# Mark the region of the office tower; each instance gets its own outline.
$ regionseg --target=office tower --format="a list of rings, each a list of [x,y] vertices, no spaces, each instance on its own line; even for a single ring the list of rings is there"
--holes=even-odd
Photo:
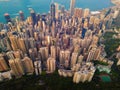
[[[48,47],[44,47],[45,51],[45,60],[47,60],[49,56],[49,51]]]
[[[86,47],[86,42],[85,38],[80,40],[81,47],[82,49]],[[82,30],[82,32],[83,32],[83,31]]]
[[[94,34],[92,41],[92,44],[90,45],[97,45],[99,39],[97,35],[96,37]]]
[[[88,29],[85,35],[87,43],[86,47],[87,46],[89,46],[92,36],[92,32],[89,28],[89,31]],[[89,38],[88,39],[88,37],[89,37]]]
[[[64,46],[63,44],[64,48],[67,48],[69,44],[69,38],[66,34],[64,37],[63,35],[63,42]]]
[[[12,49],[15,50],[19,49],[18,45],[19,47],[18,42],[18,36],[14,35],[13,35],[9,36],[9,37],[11,44]]]
[[[96,16],[90,16],[90,18],[89,23],[92,24],[94,23],[95,17]]]
[[[5,13],[4,16],[6,20],[7,23],[12,21],[11,20],[11,19],[9,14],[7,13]]]
[[[55,30],[56,32],[56,25],[54,20],[52,23],[51,32],[53,38],[54,38],[56,34]]]
[[[46,36],[47,46],[49,46],[51,42],[51,38],[48,34],[48,36]]]
[[[41,17],[39,13],[36,15],[37,21],[38,22],[39,21]]]
[[[52,1],[50,8],[51,20],[55,21],[53,20],[55,20],[55,15],[56,11],[55,13],[56,9],[55,5]]]
[[[10,51],[6,53],[7,57],[10,59],[14,59],[15,58],[14,55],[13,51]]]
[[[81,77],[80,73],[81,74],[80,72],[75,72],[73,79],[74,84],[75,83],[79,83]]]
[[[80,70],[81,65],[82,64],[78,63],[77,64],[73,66],[73,70],[77,72],[78,71]]]
[[[75,53],[80,53],[81,50],[80,45],[76,44],[78,45],[75,45],[74,50]]]
[[[67,59],[69,62],[70,58],[70,51],[69,50],[65,50],[64,54],[65,52],[65,57],[64,55],[66,61]]]
[[[45,56],[45,49],[46,48],[43,47],[39,48],[39,53],[40,59],[43,63],[44,62],[46,61]]]
[[[77,63],[78,53],[72,53],[71,62],[71,68]]]
[[[35,39],[33,38],[34,32],[33,30],[34,30],[32,25],[29,25],[27,32],[28,32],[28,37],[29,35],[30,39],[32,38]]]
[[[3,57],[1,55],[0,57],[0,72],[3,71],[5,71],[9,69],[7,64]]]
[[[60,65],[64,65],[65,61],[65,52],[62,50],[60,50],[59,60],[60,64]]]
[[[30,37],[32,38],[27,39],[29,40],[29,44],[30,48],[34,48],[35,46],[35,42],[34,38]]]
[[[76,46],[78,42],[78,39],[77,38],[73,38],[72,42],[73,46]]]
[[[84,12],[83,17],[85,18],[89,16],[90,12],[90,11],[87,7],[85,10],[84,8]]]
[[[40,75],[42,72],[42,70],[41,61],[35,61],[34,63],[35,73],[36,75]]]
[[[15,58],[19,58],[19,59],[23,58],[23,54],[22,51],[18,50],[17,51],[13,51],[14,56]]]
[[[24,71],[21,60],[17,58],[15,59],[11,59],[9,60],[9,64],[13,74],[17,77],[22,77],[20,76],[24,75]]]
[[[25,14],[21,11],[19,11],[20,20],[23,21],[25,20],[24,15]]]
[[[30,15],[28,18],[27,16],[26,22],[30,24],[31,26],[33,24],[32,19],[32,17]]]
[[[37,57],[38,57],[38,52],[36,46],[34,49],[33,47],[34,56]]]
[[[86,28],[88,28],[89,23],[88,25],[88,19],[85,19],[83,27]]]
[[[74,16],[78,18],[81,18],[83,14],[82,8],[75,8],[74,12]]]
[[[69,66],[69,60],[65,60],[64,66],[66,67],[64,68],[68,68]]]
[[[79,82],[83,82],[83,83],[88,80],[86,80],[87,78],[87,71],[84,71],[80,73],[82,74],[79,76],[81,76]]]
[[[61,8],[61,13],[64,13],[65,12],[65,8],[66,7],[62,6],[61,6],[60,10]]]
[[[113,15],[113,19],[116,19],[120,12],[118,11],[120,10],[115,10],[114,14]]]
[[[29,39],[27,38],[28,36],[24,38],[24,42],[26,49],[27,53],[30,47],[29,43]]]
[[[109,29],[110,29],[112,24],[113,20],[111,17],[107,22],[106,24],[106,28]]]
[[[81,63],[83,61],[84,57],[85,56],[81,55],[78,57],[78,59],[77,63]]]
[[[51,46],[51,50],[50,48],[51,53],[51,57],[55,59],[56,59],[56,47],[55,46]]]
[[[70,7],[70,14],[72,17],[74,13],[75,1],[75,0],[71,0]]]
[[[34,32],[34,37],[35,41],[39,41],[39,32]]]
[[[24,70],[24,72],[27,74],[33,74],[34,70],[33,64],[31,59],[30,58],[26,56],[27,57],[24,57],[23,61],[22,59],[22,63]]]
[[[94,59],[94,55],[96,50],[96,48],[92,48],[89,52],[87,59],[87,61],[90,61]]]
[[[35,53],[33,49],[29,49],[29,55],[33,62],[34,60],[35,62]]]
[[[94,20],[94,24],[97,25],[99,25],[100,21],[100,19],[96,17]]]
[[[25,39],[23,38],[18,38],[18,43],[20,50],[22,50],[25,54],[27,52],[25,44]]]
[[[56,69],[56,60],[54,58],[50,57],[49,57],[47,61],[47,72],[49,73],[53,73]]]
[[[82,30],[82,38],[86,37],[85,36],[85,34],[87,30],[84,28]]]
[[[59,60],[60,51],[60,47],[58,45],[56,48],[56,55],[57,59],[55,60]]]
[[[94,55],[94,60],[99,60],[100,54],[101,53],[101,49],[99,48],[97,48]]]
[[[94,75],[94,73],[92,72],[88,72],[87,79],[87,80],[89,83],[92,79]]]
[[[31,10],[30,15],[31,13],[32,22],[34,26],[37,22],[36,18],[36,14],[34,10]]]
[[[59,4],[57,3],[55,3],[55,14],[56,12],[55,16],[57,20],[59,16]]]

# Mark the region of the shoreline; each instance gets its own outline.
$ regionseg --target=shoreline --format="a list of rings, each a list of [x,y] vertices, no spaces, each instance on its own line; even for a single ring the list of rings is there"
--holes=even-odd
[[[111,0],[112,3],[116,5],[120,5],[120,0]]]
[[[106,9],[107,9],[120,5],[120,0],[110,0],[110,1],[113,5],[109,7],[101,9],[102,10],[92,10],[90,11],[94,13],[95,12],[100,12]],[[0,21],[0,23],[4,23],[5,25],[5,22],[4,21]],[[11,18],[15,18],[17,15],[14,14],[14,17]],[[79,8],[81,8],[80,6]],[[82,7],[82,9],[83,9],[83,8]],[[28,17],[28,16],[27,15],[27,17]]]

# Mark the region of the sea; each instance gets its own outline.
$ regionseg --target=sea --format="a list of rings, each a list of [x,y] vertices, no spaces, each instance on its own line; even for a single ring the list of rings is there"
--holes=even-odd
[[[13,18],[19,15],[18,11],[19,12],[21,9],[24,13],[25,17],[29,16],[30,14],[30,8],[34,9],[36,13],[40,13],[40,14],[44,13],[48,13],[50,9],[50,5],[52,1],[53,1],[60,4],[60,5],[64,5],[65,9],[69,10],[70,4],[70,0],[0,0],[0,22],[6,23],[5,22],[4,15],[5,13],[9,13],[12,18]],[[103,10],[101,9],[107,8],[113,6],[113,5],[110,0],[76,0],[75,7],[80,8],[88,8],[92,11]]]

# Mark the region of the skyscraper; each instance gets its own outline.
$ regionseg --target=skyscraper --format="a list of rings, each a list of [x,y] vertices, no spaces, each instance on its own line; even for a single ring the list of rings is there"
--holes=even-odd
[[[4,71],[8,70],[8,66],[3,57],[0,56],[0,71]]]
[[[56,59],[56,50],[55,46],[51,46],[51,51],[50,49],[51,53],[51,57],[55,59]]]
[[[60,54],[59,58],[60,62],[60,65],[64,65],[65,59],[65,54],[64,50],[60,50]]]
[[[56,67],[56,60],[55,59],[50,57],[49,59],[48,57],[47,64],[47,69],[48,73],[51,73],[55,71]]]
[[[59,4],[57,3],[55,3],[55,14],[56,12],[55,16],[57,20],[59,16]]]
[[[75,0],[71,0],[70,7],[70,14],[71,16],[75,13],[74,12]]]
[[[24,21],[24,13],[21,11],[19,11],[20,20],[23,21]]]
[[[89,8],[85,8],[87,9],[84,9],[84,12],[83,17],[88,17],[90,13],[90,12]]]
[[[4,16],[6,20],[7,23],[12,21],[11,20],[11,19],[9,14],[7,13],[5,13]]]
[[[17,58],[18,59],[13,59],[9,60],[9,64],[11,69],[13,73],[16,77],[20,77],[25,74],[24,73],[24,72],[21,60]]]
[[[33,74],[34,70],[33,64],[31,59],[28,57],[24,57],[24,59],[22,61],[23,66],[25,73],[29,74]]]
[[[34,10],[31,10],[31,13],[30,11],[32,20],[33,25],[35,25],[37,21],[36,18],[36,14]]]
[[[26,52],[25,39],[23,38],[18,38],[19,48],[24,52]]]
[[[42,70],[41,63],[41,61],[36,61],[34,62],[35,74],[37,75],[41,74]]]
[[[81,18],[83,13],[83,12],[82,8],[75,8],[74,12],[74,16],[77,17]]]
[[[72,53],[71,62],[71,67],[72,67],[76,64],[78,55],[78,53]]]
[[[9,37],[11,44],[12,49],[15,50],[19,49],[18,44],[18,36],[14,35],[13,35],[9,36]]]
[[[55,20],[55,14],[56,8],[55,10],[55,5],[52,1],[50,8],[51,19],[54,20]]]

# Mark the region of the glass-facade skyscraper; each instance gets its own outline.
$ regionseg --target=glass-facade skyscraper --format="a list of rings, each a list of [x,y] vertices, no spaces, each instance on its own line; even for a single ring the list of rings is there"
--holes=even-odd
[[[54,20],[55,20],[55,5],[52,1],[50,9],[51,19]]]
[[[75,0],[71,0],[70,7],[70,14],[71,16],[75,13],[74,12]]]

